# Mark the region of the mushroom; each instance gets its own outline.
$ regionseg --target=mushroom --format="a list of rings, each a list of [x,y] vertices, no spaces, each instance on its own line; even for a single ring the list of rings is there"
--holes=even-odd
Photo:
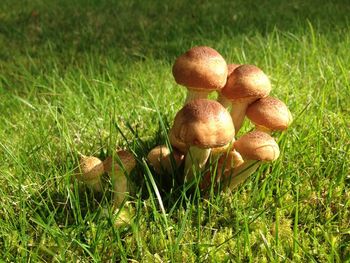
[[[185,103],[186,103],[194,99],[203,98],[207,98],[209,93],[213,91],[219,90],[225,85],[227,77],[227,65],[224,59],[217,51],[212,48],[204,46],[197,46],[192,48],[177,58],[172,68],[172,72],[176,82],[181,85],[187,87],[188,91]]]
[[[123,201],[127,195],[130,190],[128,186],[128,176],[131,171],[136,165],[136,161],[134,157],[130,152],[124,150],[120,150],[116,152],[115,159],[111,156],[107,157],[104,161],[105,172],[107,172],[111,176],[113,185],[115,205],[119,206]]]
[[[231,148],[227,153],[220,156],[220,157],[217,161],[217,165],[214,169],[213,171],[208,171],[204,176],[200,184],[200,188],[203,190],[207,189],[211,185],[213,180],[214,180],[214,184],[216,184],[220,182],[222,178],[222,175],[225,174],[232,173],[234,169],[235,168],[243,164],[244,161],[242,157],[235,149]]]
[[[234,143],[234,149],[239,152],[245,162],[234,168],[234,170],[225,173],[224,178],[227,184],[229,189],[231,189],[235,187],[239,184],[244,181],[257,169],[261,162],[267,162],[276,160],[279,156],[280,151],[278,145],[274,139],[268,134],[264,132],[260,131],[253,131],[244,135],[240,138]]]
[[[229,109],[231,106],[231,101],[226,99],[221,94],[221,92],[219,92],[219,94],[218,101],[227,109]],[[227,80],[225,85],[226,87],[228,79],[232,73],[237,67],[242,66],[239,64],[228,64],[228,67]]]
[[[197,99],[189,102],[176,114],[173,125],[169,133],[170,144],[186,153],[185,162],[185,168],[184,172],[185,176],[185,182],[193,178],[193,167],[195,171],[202,171],[207,161],[211,151],[211,148],[221,147],[226,145],[232,141],[235,133],[231,117],[229,113],[221,104],[216,101],[205,99]]]
[[[264,132],[270,133],[273,131],[282,131],[288,128],[288,127],[292,121],[292,116],[287,106],[283,102],[278,99],[271,97],[267,97],[258,100],[248,106],[246,113],[247,117],[254,123],[257,130],[266,131]]]
[[[75,175],[74,175],[76,179],[82,182],[92,189],[97,192],[101,192],[102,191],[102,187],[101,176],[103,175],[104,171],[104,167],[103,163],[99,158],[91,156],[86,156],[82,155],[79,161],[78,167],[77,167],[75,171]]]
[[[228,76],[226,85],[222,88],[220,92],[218,101],[227,108],[231,105],[231,116],[234,123],[235,129],[237,134],[243,123],[246,111],[247,106],[255,101],[260,98],[266,97],[269,93],[271,89],[271,86],[269,78],[266,75],[261,69],[253,65],[241,65],[234,69],[230,75]]]
[[[147,157],[147,158],[151,165],[158,174],[161,174],[162,172],[171,173],[172,170],[178,168],[181,164],[184,158],[184,155],[175,149],[174,148],[172,153],[169,148],[165,145],[159,145],[161,146],[157,146],[150,151]]]

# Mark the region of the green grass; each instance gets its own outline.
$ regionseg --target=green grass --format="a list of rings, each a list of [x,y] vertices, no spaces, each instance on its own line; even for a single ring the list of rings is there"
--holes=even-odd
[[[74,261],[207,262],[350,262],[350,84],[350,23],[349,19],[350,5],[345,1],[261,1],[200,1],[191,4],[187,1],[67,1],[22,1],[2,0],[0,6],[0,232],[0,259],[6,262],[34,261],[59,262]],[[194,45],[207,45],[216,49],[230,62],[256,64],[269,75],[273,85],[272,95],[281,99],[289,106],[295,120],[288,132],[277,136],[282,156],[272,164],[265,164],[243,185],[232,194],[221,193],[205,199],[197,195],[189,196],[172,185],[172,174],[165,178],[158,178],[143,160],[153,146],[165,143],[167,130],[185,98],[185,90],[176,85],[171,74],[171,67],[176,57]],[[110,190],[103,195],[95,195],[71,180],[79,152],[104,158],[117,146],[130,148],[138,158],[138,168],[134,173],[136,218],[130,227],[116,228],[113,224]],[[246,124],[241,135],[252,127]]]

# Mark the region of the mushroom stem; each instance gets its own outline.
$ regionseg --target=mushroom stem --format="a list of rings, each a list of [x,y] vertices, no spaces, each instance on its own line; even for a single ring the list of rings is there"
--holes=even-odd
[[[226,175],[228,175],[232,174],[235,168],[238,167],[244,163],[244,162],[241,155],[236,150],[232,149],[231,151],[225,154],[221,155],[219,159],[217,160],[216,167],[214,165],[213,170],[209,170],[204,176],[201,181],[201,186],[200,184],[201,189],[208,189],[212,182],[213,182],[215,186],[222,181],[225,183]],[[211,157],[217,158],[219,156],[213,156],[213,149],[212,152]],[[214,172],[215,174],[212,173]]]
[[[116,206],[120,206],[124,200],[129,194],[130,189],[129,188],[128,181],[129,177],[128,176],[136,164],[136,162],[132,154],[127,151],[121,150],[116,153],[115,158],[113,158],[114,156],[107,157],[104,163],[105,172],[107,172],[111,177],[112,182],[113,186],[114,196],[114,203]]]
[[[204,90],[196,89],[192,89],[188,88],[187,96],[186,97],[185,104],[186,104],[191,101],[195,99],[207,99],[210,92],[208,92]]]
[[[241,127],[243,123],[245,117],[247,106],[248,108],[248,103],[246,102],[241,102],[231,101],[232,108],[231,109],[231,117],[233,121],[235,129],[236,134],[237,134]]]
[[[121,205],[124,200],[128,195],[129,193],[128,181],[123,171],[116,171],[112,176],[113,189],[114,193],[114,202],[117,206]]]
[[[99,178],[97,179],[96,179],[89,181],[88,185],[93,191],[97,192],[101,192],[103,191],[101,179]]]
[[[248,177],[256,171],[259,166],[261,162],[262,161],[254,160],[247,160],[242,164],[234,169],[234,170],[224,174],[227,187],[229,190],[233,190],[235,188],[240,184],[245,181]]]
[[[231,100],[228,99],[220,93],[218,97],[218,101],[221,105],[228,110],[230,109],[232,104]]]
[[[211,150],[210,148],[206,149],[200,148],[195,146],[191,146],[189,149],[188,153],[186,154],[185,163],[184,176],[185,174],[185,182],[191,181],[196,171],[201,172],[204,168],[207,161],[210,155]]]

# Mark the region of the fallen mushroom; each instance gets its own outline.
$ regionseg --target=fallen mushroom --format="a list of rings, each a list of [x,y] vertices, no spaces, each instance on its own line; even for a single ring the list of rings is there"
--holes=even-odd
[[[203,170],[211,151],[211,148],[221,147],[230,143],[233,139],[235,133],[231,117],[227,110],[219,103],[215,101],[206,99],[197,99],[189,102],[176,114],[173,125],[169,133],[169,138],[172,145],[186,153],[185,162],[185,168],[184,173],[186,182],[192,179],[195,172],[199,172]]]
[[[91,156],[86,156],[82,155],[79,161],[78,167],[76,168],[75,173],[74,175],[76,179],[82,182],[86,185],[92,189],[97,192],[101,192],[102,191],[102,187],[101,176],[103,175],[104,171],[104,167],[103,163],[99,158]]]
[[[119,206],[124,200],[127,196],[130,190],[128,186],[128,177],[133,168],[136,166],[136,161],[134,157],[130,152],[123,150],[119,150],[114,157],[110,156],[105,159],[104,163],[105,171],[111,176],[113,185],[114,195],[114,201],[116,206]]]
[[[283,102],[278,99],[271,97],[267,97],[258,100],[248,106],[246,113],[247,117],[255,124],[256,129],[270,133],[273,131],[282,131],[288,128],[292,121],[292,116],[287,106]]]
[[[159,145],[161,146],[157,146],[150,151],[147,157],[147,158],[151,165],[158,174],[162,174],[163,172],[170,173],[175,169],[176,169],[180,166],[183,161],[184,157],[184,155],[175,149],[174,148],[172,153],[169,148],[165,145]]]
[[[269,79],[263,71],[257,67],[253,65],[241,65],[234,69],[230,75],[228,76],[226,85],[220,90],[218,101],[225,107],[231,106],[231,116],[234,123],[236,134],[237,134],[243,123],[248,105],[260,98],[267,97],[271,89],[271,85]]]
[[[224,59],[217,51],[212,48],[204,46],[198,46],[192,48],[176,59],[172,69],[173,75],[177,83],[184,86],[188,89],[187,97],[185,103],[186,103],[194,99],[207,98],[210,92],[220,90],[225,85],[227,77],[227,65]]]
[[[245,162],[234,168],[234,170],[225,173],[224,178],[225,183],[228,187],[228,189],[232,189],[247,179],[259,166],[263,162],[267,162],[276,160],[279,156],[280,151],[278,145],[274,139],[268,134],[264,132],[260,131],[253,131],[244,135],[240,138],[234,143],[234,149],[239,152]]]

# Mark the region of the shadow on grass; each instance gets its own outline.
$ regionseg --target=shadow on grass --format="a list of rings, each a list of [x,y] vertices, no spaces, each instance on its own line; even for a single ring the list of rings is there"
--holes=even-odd
[[[350,5],[345,1],[339,0],[325,3],[324,1],[253,1],[201,1],[189,2],[184,0],[168,1],[115,1],[111,0],[97,1],[60,1],[59,5],[54,1],[45,1],[37,0],[24,3],[7,0],[0,10],[0,33],[5,40],[0,51],[0,58],[8,60],[13,58],[13,53],[18,51],[35,57],[50,52],[66,63],[79,59],[79,54],[97,53],[99,57],[117,59],[138,60],[151,56],[155,58],[171,62],[177,56],[190,46],[203,44],[216,46],[221,40],[236,40],[258,34],[264,35],[272,31],[276,28],[283,31],[296,32],[308,27],[306,22],[310,21],[318,32],[331,33],[335,26],[344,27],[349,24],[348,14],[350,10]]]

